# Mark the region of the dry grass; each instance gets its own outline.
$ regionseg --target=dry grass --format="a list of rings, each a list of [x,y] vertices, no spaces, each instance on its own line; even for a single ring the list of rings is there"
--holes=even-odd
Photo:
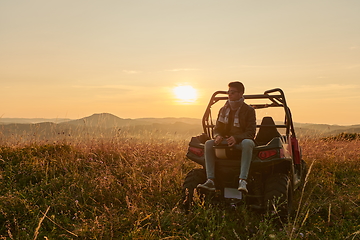
[[[311,168],[304,191],[296,195],[296,202],[301,201],[297,215],[288,222],[279,226],[273,220],[276,216],[260,214],[250,211],[244,206],[231,211],[199,202],[188,216],[179,208],[182,183],[187,172],[197,166],[185,157],[188,140],[172,136],[159,138],[152,134],[138,136],[119,136],[108,139],[95,138],[73,139],[68,137],[51,141],[4,141],[0,150],[0,223],[0,237],[4,239],[169,239],[338,239],[355,239],[359,237],[360,224],[359,215],[360,196],[359,191],[360,157],[358,141],[322,141],[311,139],[302,139],[304,159]]]

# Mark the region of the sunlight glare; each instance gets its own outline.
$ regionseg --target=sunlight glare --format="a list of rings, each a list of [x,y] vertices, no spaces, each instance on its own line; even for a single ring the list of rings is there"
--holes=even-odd
[[[197,93],[196,89],[191,86],[187,85],[185,86],[178,86],[173,89],[175,95],[178,100],[183,103],[192,103],[196,101],[197,97]]]

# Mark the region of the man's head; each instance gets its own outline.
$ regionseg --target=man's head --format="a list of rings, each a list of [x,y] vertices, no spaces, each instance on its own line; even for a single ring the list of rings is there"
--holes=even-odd
[[[228,93],[228,97],[230,101],[235,101],[241,99],[244,93],[244,86],[241,82],[237,81],[235,82],[230,82],[228,85],[229,88]]]

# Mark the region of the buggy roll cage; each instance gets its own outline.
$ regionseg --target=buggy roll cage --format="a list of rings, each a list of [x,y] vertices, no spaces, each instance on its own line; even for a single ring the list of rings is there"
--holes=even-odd
[[[286,128],[286,136],[289,136],[290,132],[293,137],[296,137],[292,119],[291,112],[287,105],[284,93],[280,88],[274,88],[276,89],[271,89],[264,92],[264,94],[250,95],[243,95],[245,99],[268,99],[272,102],[269,104],[251,104],[249,105],[255,109],[259,109],[273,107],[283,107],[285,112],[285,117],[284,124],[275,124],[276,128]],[[216,91],[212,96],[207,107],[202,119],[202,123],[203,129],[205,134],[212,138],[214,138],[213,131],[215,125],[212,118],[211,111],[211,107],[216,103],[221,100],[228,100],[227,91]],[[263,127],[274,127],[274,125],[257,125],[256,128]],[[227,96],[217,96],[219,95],[225,95]]]

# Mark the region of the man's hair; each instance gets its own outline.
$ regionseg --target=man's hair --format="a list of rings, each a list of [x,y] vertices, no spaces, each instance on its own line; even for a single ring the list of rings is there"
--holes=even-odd
[[[234,82],[230,82],[228,85],[229,89],[231,87],[236,88],[239,92],[243,94],[245,90],[243,83],[242,83],[238,81]]]

